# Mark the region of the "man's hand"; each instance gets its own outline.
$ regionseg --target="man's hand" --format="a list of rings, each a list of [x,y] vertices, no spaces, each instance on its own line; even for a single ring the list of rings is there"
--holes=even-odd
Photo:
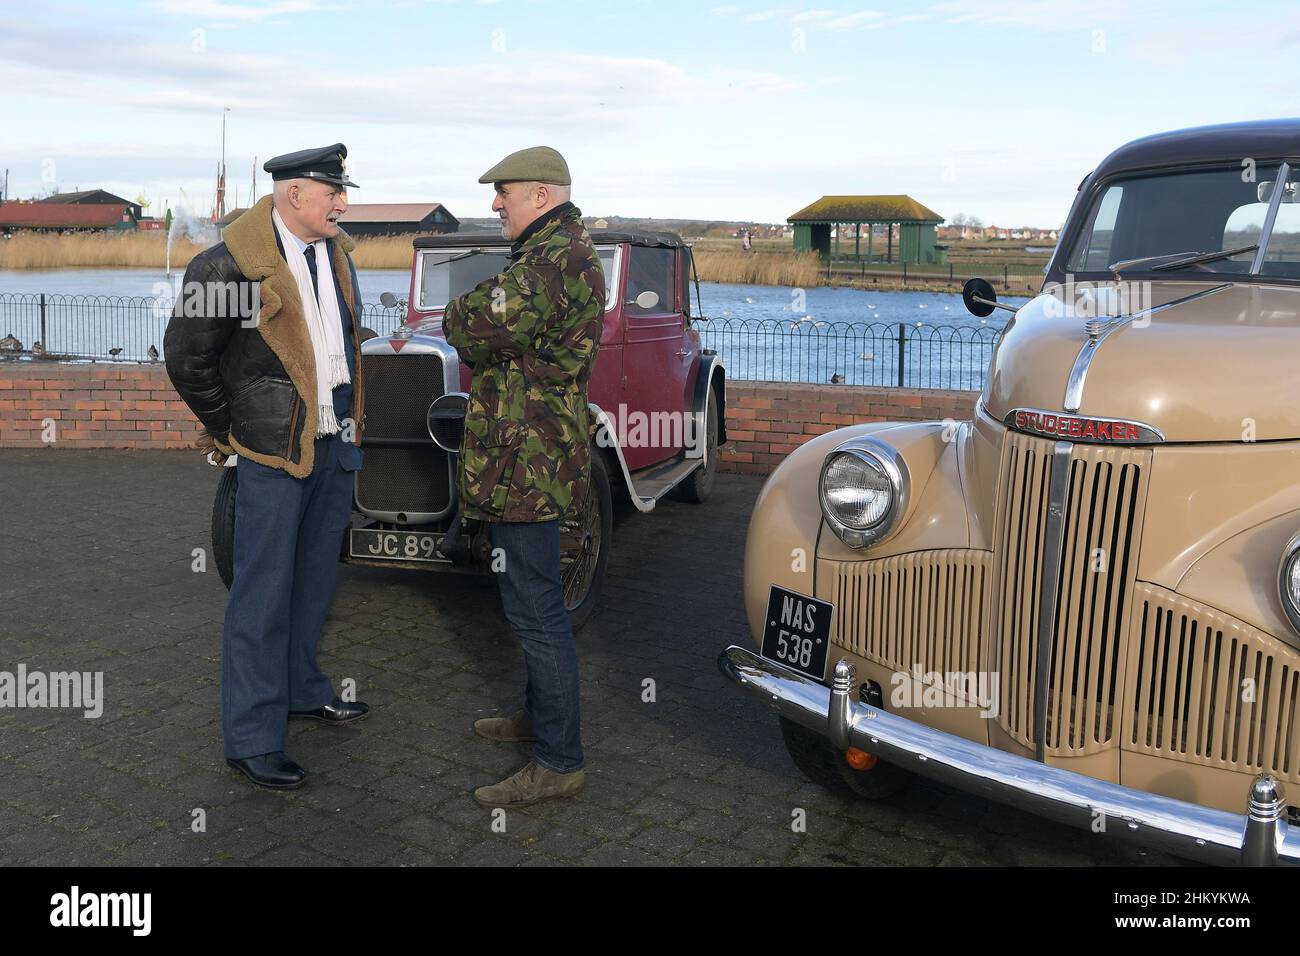
[[[206,427],[201,427],[196,443],[198,450],[214,464],[223,465],[230,455],[218,448],[217,443]]]

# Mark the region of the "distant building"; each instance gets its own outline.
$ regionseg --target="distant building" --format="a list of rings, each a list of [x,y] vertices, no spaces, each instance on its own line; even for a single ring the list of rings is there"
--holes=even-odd
[[[458,232],[460,223],[441,203],[390,203],[386,204],[351,204],[339,221],[347,233],[356,237],[379,236],[397,236],[452,233]]]
[[[137,221],[144,217],[142,208],[138,203],[110,193],[102,189],[81,191],[56,194],[39,201],[44,203],[68,205],[124,205],[129,207],[133,219]]]
[[[787,218],[794,231],[793,239],[795,251],[816,251],[823,260],[849,258],[871,261],[878,257],[885,262],[933,263],[946,261],[945,250],[935,245],[935,229],[944,221],[943,217],[906,195],[839,195],[824,197]],[[886,248],[878,252],[872,247],[876,227],[883,227]],[[851,250],[843,248],[844,237],[851,237],[855,242]],[[863,225],[865,229],[866,243],[863,249]]]
[[[22,230],[48,232],[135,231],[138,217],[132,210],[134,204],[122,203],[93,203],[85,204],[30,201],[10,201],[0,206],[0,233],[11,233]]]

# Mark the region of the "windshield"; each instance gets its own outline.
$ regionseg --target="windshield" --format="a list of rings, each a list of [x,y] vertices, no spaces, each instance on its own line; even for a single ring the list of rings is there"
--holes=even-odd
[[[1227,168],[1131,177],[1111,182],[1098,196],[1068,261],[1067,270],[1077,273],[1109,272],[1116,264],[1129,263],[1124,272],[1154,272],[1161,276],[1252,275],[1300,278],[1300,211],[1296,185],[1300,171],[1290,169],[1271,233],[1266,238],[1264,229],[1280,167],[1239,165]],[[1259,248],[1268,238],[1258,273],[1253,271]]]
[[[505,247],[487,247],[480,249],[440,249],[424,251],[420,257],[418,284],[418,310],[425,312],[443,309],[450,300],[469,291],[481,282],[494,276],[505,270],[509,264],[509,249]],[[613,288],[617,280],[617,246],[605,246],[596,248],[605,275],[607,288]],[[616,296],[607,294],[607,310],[617,304]]]

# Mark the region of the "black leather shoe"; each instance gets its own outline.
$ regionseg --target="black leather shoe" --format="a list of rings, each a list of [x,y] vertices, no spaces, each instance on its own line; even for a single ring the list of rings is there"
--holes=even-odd
[[[293,718],[304,718],[322,721],[329,723],[341,723],[358,720],[366,716],[369,711],[368,705],[362,702],[345,702],[336,697],[333,702],[311,711],[290,711],[288,717]]]
[[[303,768],[287,757],[284,752],[272,752],[256,756],[234,759],[227,759],[228,766],[241,772],[256,785],[272,789],[294,789],[302,785],[307,774]]]

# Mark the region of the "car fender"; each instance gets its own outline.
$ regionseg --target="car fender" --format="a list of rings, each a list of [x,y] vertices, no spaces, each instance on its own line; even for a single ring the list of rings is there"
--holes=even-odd
[[[718,394],[719,413],[718,424],[718,443],[719,447],[726,442],[726,415],[725,366],[719,355],[704,352],[699,358],[692,400],[692,410],[699,425],[693,432],[697,435],[703,434],[703,425],[707,411],[710,389],[715,389]]]
[[[588,407],[594,427],[593,443],[598,454],[608,450],[618,463],[613,476],[614,480],[619,481],[627,491],[629,498],[638,511],[645,513],[654,510],[656,499],[641,496],[636,493],[622,449],[619,444],[614,420],[595,402],[589,402]]]

